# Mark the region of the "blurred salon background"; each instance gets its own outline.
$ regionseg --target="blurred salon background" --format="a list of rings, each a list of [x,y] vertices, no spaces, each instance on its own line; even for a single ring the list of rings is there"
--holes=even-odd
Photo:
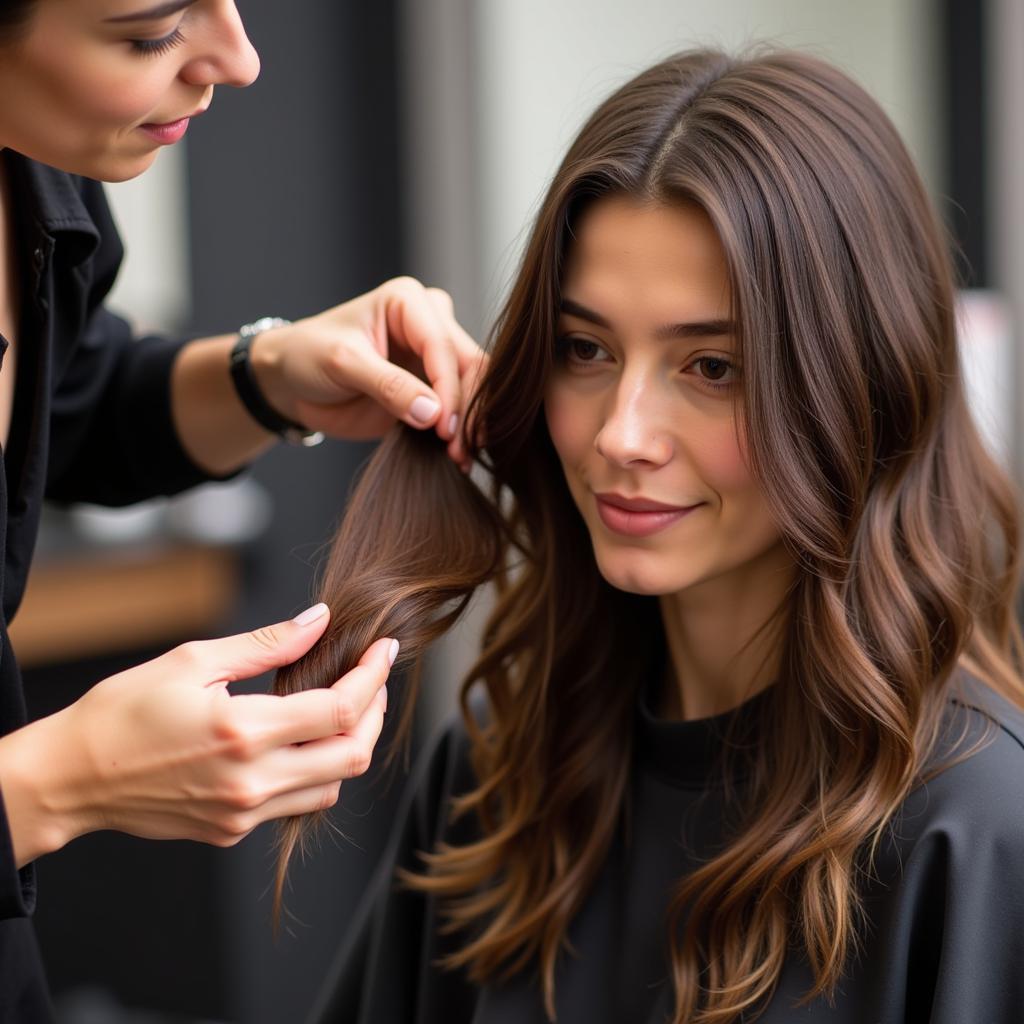
[[[141,179],[109,188],[129,255],[111,303],[144,329],[191,335],[227,331],[266,314],[298,319],[406,272],[451,291],[465,327],[482,341],[505,293],[536,203],[574,131],[600,98],[636,71],[675,50],[706,43],[737,47],[763,39],[810,49],[841,64],[881,101],[904,135],[960,248],[963,356],[975,408],[992,446],[1022,480],[1024,272],[1024,119],[1024,3],[1014,0],[666,0],[246,0],[241,11],[264,64],[260,80],[246,91],[219,90],[210,112]],[[230,852],[184,843],[152,843],[114,834],[91,835],[39,863],[38,933],[64,1024],[302,1021],[310,1006],[386,838],[403,775],[402,762],[384,779],[379,768],[343,787],[335,834],[293,870],[287,925],[275,941],[269,919],[274,830],[266,826]],[[49,509],[26,601],[12,629],[34,715],[73,701],[92,682],[189,639],[238,631],[289,616],[310,603],[317,566],[368,446],[329,443],[311,450],[278,448],[238,480],[132,510]],[[420,741],[452,712],[459,678],[472,656],[481,607],[432,656],[417,730]]]

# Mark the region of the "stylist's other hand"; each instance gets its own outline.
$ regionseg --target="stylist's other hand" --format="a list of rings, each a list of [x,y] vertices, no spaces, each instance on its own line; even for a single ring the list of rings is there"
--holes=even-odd
[[[418,428],[433,428],[448,445],[449,455],[461,465],[467,461],[458,430],[487,356],[456,321],[450,296],[440,289],[425,287],[414,278],[402,277],[388,281],[372,291],[319,314],[260,334],[252,348],[252,364],[263,393],[279,412],[307,427],[340,438],[365,439],[382,435],[396,419]]]
[[[230,847],[265,820],[325,809],[337,802],[341,780],[365,772],[382,727],[386,701],[385,682],[398,649],[395,640],[379,639],[364,653],[359,665],[330,687],[281,696],[266,694],[230,695],[227,686],[297,660],[322,636],[330,617],[321,604],[290,621],[223,639],[187,643],[160,657],[101,681],[71,706],[0,739],[0,775],[18,866],[87,832],[110,828],[143,837],[189,839]]]

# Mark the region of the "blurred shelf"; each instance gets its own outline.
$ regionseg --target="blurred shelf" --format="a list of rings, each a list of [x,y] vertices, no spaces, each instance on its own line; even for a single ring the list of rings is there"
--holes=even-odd
[[[91,550],[71,557],[39,562],[33,567],[21,607],[9,629],[10,641],[21,665],[28,667],[74,661],[114,653],[177,643],[183,638],[207,636],[212,625],[224,619],[236,600],[239,573],[237,555],[232,549],[194,545],[155,545],[112,550]]]

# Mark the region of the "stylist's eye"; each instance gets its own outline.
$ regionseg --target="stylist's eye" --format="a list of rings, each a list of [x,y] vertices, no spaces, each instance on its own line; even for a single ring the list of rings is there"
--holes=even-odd
[[[130,40],[130,44],[136,53],[147,56],[159,55],[167,52],[185,40],[180,28],[175,28],[171,33],[158,39],[148,40],[140,39]]]

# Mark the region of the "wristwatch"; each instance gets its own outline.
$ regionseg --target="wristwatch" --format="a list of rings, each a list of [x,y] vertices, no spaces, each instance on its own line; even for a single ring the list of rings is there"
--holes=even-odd
[[[230,352],[230,374],[239,398],[253,419],[261,426],[289,443],[311,448],[325,440],[322,432],[310,430],[304,426],[280,415],[267,401],[260,389],[251,365],[250,352],[252,343],[259,334],[265,331],[290,324],[289,320],[277,317],[264,317],[239,328],[238,339]]]

